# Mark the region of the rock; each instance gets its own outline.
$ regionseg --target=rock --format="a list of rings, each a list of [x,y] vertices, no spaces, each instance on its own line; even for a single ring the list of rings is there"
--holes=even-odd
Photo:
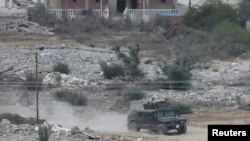
[[[92,130],[88,127],[86,127],[84,131],[84,132],[89,133],[94,133],[94,130]]]
[[[138,139],[134,140],[135,141],[143,141],[143,138],[136,138]]]
[[[162,73],[163,75],[162,71],[158,65],[153,64],[149,64],[147,65],[143,64],[141,65],[140,66],[140,67],[143,71],[144,69],[145,74],[148,79],[153,80],[163,77]]]
[[[39,129],[39,127],[38,126],[34,126],[36,127],[34,128],[37,133]]]
[[[71,131],[70,131],[72,135],[79,134],[80,132],[80,131],[79,127],[76,126],[72,128]]]
[[[213,64],[210,69],[211,69],[212,72],[219,72],[219,65],[217,64]]]
[[[57,87],[61,85],[61,76],[59,72],[52,72],[54,73],[50,73],[46,75],[44,81],[43,79],[43,83],[48,85],[50,87]]]
[[[248,104],[243,108],[246,110],[250,111],[250,104]]]
[[[58,132],[62,131],[64,133],[68,132],[71,130],[58,126],[60,125],[55,124],[51,124],[51,131],[54,132]]]
[[[6,119],[2,119],[1,124],[7,125],[5,124],[11,124],[11,122],[10,121]]]

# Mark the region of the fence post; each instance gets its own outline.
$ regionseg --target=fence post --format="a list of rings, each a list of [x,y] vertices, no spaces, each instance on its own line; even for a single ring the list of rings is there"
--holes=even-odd
[[[39,103],[39,99],[38,95],[39,97],[38,92],[38,84],[37,86],[38,82],[38,54],[37,51],[35,56],[36,68],[36,122],[38,125],[39,117],[39,104],[38,101]]]

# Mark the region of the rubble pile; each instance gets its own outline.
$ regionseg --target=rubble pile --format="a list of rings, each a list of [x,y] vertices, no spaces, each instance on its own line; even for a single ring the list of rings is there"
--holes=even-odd
[[[83,129],[85,130],[81,130],[77,127],[73,127],[71,130],[62,127],[55,124],[51,124],[47,125],[45,122],[44,125],[39,125],[42,126],[47,126],[50,130],[49,134],[50,132],[49,140],[52,141],[61,141],[65,140],[70,141],[80,141],[78,140],[85,141],[143,141],[143,138],[122,137],[118,136],[113,136],[109,137],[97,134],[92,130],[88,128]],[[33,141],[38,139],[38,129],[39,127],[35,125],[26,124],[14,125],[16,124],[11,124],[11,122],[6,119],[2,119],[0,123],[0,141],[4,141],[8,140],[15,141]]]
[[[34,5],[34,2],[31,0],[13,0],[14,4],[18,7],[28,7]]]
[[[25,19],[19,19],[17,20],[12,20],[5,23],[5,29],[8,31],[18,33],[26,33],[31,34],[29,33],[37,34],[41,34],[52,35],[54,34],[50,31],[53,29],[47,27],[41,26],[39,24],[32,22],[29,21]]]
[[[55,87],[59,86],[64,87],[83,87],[92,88],[96,90],[117,90],[121,88],[129,87],[129,83],[126,81],[114,79],[115,80],[107,80],[103,77],[99,62],[101,59],[109,63],[114,63],[118,62],[117,55],[108,48],[89,47],[79,48],[68,47],[65,43],[60,45],[41,45],[38,47],[29,48],[25,47],[11,48],[2,48],[0,55],[1,62],[0,65],[5,67],[0,69],[0,73],[19,76],[23,79],[26,71],[34,70],[35,66],[34,62],[35,56],[34,52],[38,52],[39,71],[43,78],[44,85],[50,85]],[[162,77],[162,73],[155,61],[143,58],[140,66],[145,73],[145,77],[142,81],[146,83],[146,84],[141,83],[137,84],[147,91],[147,95],[150,97],[155,97],[164,99],[166,97],[172,98],[178,100],[198,101],[213,102],[221,102],[226,105],[231,106],[237,105],[237,96],[249,103],[250,99],[248,93],[249,89],[248,82],[246,75],[250,72],[249,60],[235,60],[231,62],[212,61],[210,65],[206,66],[202,69],[197,68],[192,71],[193,75],[192,80],[192,89],[185,91],[164,90],[158,85],[161,80],[157,80],[157,78]],[[63,62],[69,65],[70,73],[66,75],[58,73],[52,71],[53,65],[58,62]],[[57,75],[60,75],[61,79],[60,83],[56,82]],[[44,47],[43,51],[38,50],[39,47]],[[214,66],[216,66],[216,70],[215,72]],[[148,80],[148,84],[144,81]],[[239,78],[245,78],[242,80]]]

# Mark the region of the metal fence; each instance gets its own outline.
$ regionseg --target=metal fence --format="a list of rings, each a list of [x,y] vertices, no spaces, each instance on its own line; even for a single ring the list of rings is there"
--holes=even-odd
[[[157,15],[166,16],[179,16],[183,14],[181,13],[180,13],[178,9],[127,9],[127,12],[124,12],[128,14],[128,15],[143,16],[153,16]]]

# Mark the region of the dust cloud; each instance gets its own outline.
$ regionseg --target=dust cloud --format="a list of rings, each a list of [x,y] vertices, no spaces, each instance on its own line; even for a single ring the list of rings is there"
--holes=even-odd
[[[50,95],[46,93],[40,93],[39,106],[39,117],[42,119],[46,119],[49,123],[53,123],[58,124],[64,127],[69,129],[75,126],[77,126],[82,129],[89,128],[96,131],[127,131],[126,122],[127,124],[126,117],[126,113],[122,114],[114,112],[97,112],[93,110],[94,108],[90,106],[83,107],[81,106],[73,106],[65,102],[57,101]],[[32,104],[28,106],[20,103],[19,101],[21,94],[19,96],[20,91],[16,91],[12,89],[10,91],[9,89],[5,90],[2,89],[0,92],[0,113],[16,113],[24,117],[36,117],[36,111],[35,96],[28,100],[32,101]]]

